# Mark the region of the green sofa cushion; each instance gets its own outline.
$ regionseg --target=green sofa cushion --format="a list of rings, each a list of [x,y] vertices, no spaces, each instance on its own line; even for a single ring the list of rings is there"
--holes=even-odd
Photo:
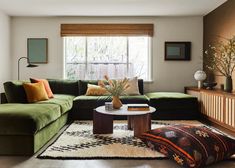
[[[193,96],[181,93],[173,92],[152,92],[154,93],[149,93],[145,94],[150,100],[150,105],[154,106],[155,107],[159,110],[167,109],[168,110],[175,111],[178,109],[189,109],[187,110],[195,109],[198,104],[197,103],[197,98],[193,97]]]
[[[30,81],[9,81],[4,83],[4,88],[6,96],[8,103],[27,103],[27,99],[25,91],[23,87],[23,83],[28,82]]]
[[[185,98],[192,98],[193,96],[186,94],[175,92],[155,92],[151,93],[147,93],[145,94],[148,98],[153,99],[163,99],[168,98],[166,99],[172,98],[170,99],[175,99],[180,98],[178,99]]]
[[[88,96],[83,95],[76,97],[74,100],[74,104],[77,108],[82,109],[80,108],[87,109],[92,109],[92,110],[97,107],[97,104],[103,104],[105,102],[111,101],[111,97],[107,96]]]
[[[88,96],[83,95],[76,97],[74,100],[75,106],[77,106],[79,108],[84,108],[86,109],[95,108],[101,105],[104,105],[105,102],[112,101],[112,97],[108,96]],[[149,100],[147,96],[143,95],[137,95],[133,96],[120,96],[120,100],[121,100],[123,104],[132,103],[148,103]]]
[[[25,104],[10,103],[6,104],[1,104],[0,107],[0,135],[15,135],[30,134],[34,134],[38,131],[57,119],[61,116],[60,107],[59,105],[53,104]]]
[[[54,98],[52,98],[48,100],[37,102],[37,104],[54,104],[59,105],[61,110],[61,114],[63,114],[67,112],[72,108],[73,104],[73,99],[76,97],[71,95],[58,94],[54,94]]]
[[[36,134],[32,135],[0,135],[0,155],[32,155],[36,152],[50,140],[54,135],[58,133],[61,128],[67,123],[68,116],[68,112],[56,120],[37,132]]]
[[[110,96],[88,96],[83,95],[76,97],[74,100],[73,111],[72,109],[71,116],[74,118],[81,120],[92,120],[93,116],[93,109],[99,106],[105,105],[104,104],[105,102],[109,102],[113,100],[112,99]],[[149,103],[149,100],[147,96],[143,95],[137,95],[135,96],[121,96],[120,98],[123,104],[132,103]],[[113,119],[126,119],[126,116],[122,117],[120,117],[118,116]]]
[[[80,100],[87,101],[85,100],[91,101],[95,100],[96,101],[112,101],[112,97],[110,96],[92,96],[80,95],[82,96],[76,96],[78,97],[74,98],[74,101]],[[120,99],[123,100],[130,100],[134,99],[139,100],[147,101],[150,99],[147,96],[143,95],[134,95],[132,96],[120,96]]]
[[[86,101],[95,101],[99,100],[110,101],[112,100],[110,96],[93,96],[79,95],[81,96],[76,96],[78,97],[74,98],[74,101],[80,100],[84,101],[88,100]]]
[[[56,79],[47,79],[49,83],[51,89],[54,94],[65,94],[77,96],[79,95],[78,80],[72,80]]]
[[[149,98],[147,96],[143,95],[134,95],[132,96],[120,96],[120,98],[122,102],[122,103],[126,104],[131,103],[144,103],[148,104],[149,100]]]
[[[154,107],[156,108],[156,112],[152,114],[152,118],[154,119],[167,120],[183,120],[194,119],[198,119],[199,115],[198,108],[198,103],[197,98],[186,94],[174,92],[153,92],[155,93],[150,93],[144,94],[149,97],[149,105]]]

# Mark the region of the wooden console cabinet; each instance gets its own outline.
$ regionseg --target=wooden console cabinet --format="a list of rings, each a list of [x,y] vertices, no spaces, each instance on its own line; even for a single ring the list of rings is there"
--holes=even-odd
[[[185,93],[192,95],[198,98],[198,99],[200,106],[200,110],[202,115],[204,119],[211,121],[211,123],[224,128],[235,133],[235,94],[233,93],[229,93],[219,90],[215,90],[199,89],[195,87],[185,87]]]

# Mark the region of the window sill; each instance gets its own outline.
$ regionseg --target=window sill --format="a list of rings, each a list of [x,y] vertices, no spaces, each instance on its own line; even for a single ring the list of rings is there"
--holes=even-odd
[[[155,81],[151,80],[147,80],[149,81],[144,81],[144,83],[153,83]]]

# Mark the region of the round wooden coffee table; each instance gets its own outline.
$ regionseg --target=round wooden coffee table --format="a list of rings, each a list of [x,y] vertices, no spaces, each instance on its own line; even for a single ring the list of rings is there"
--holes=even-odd
[[[139,136],[144,132],[151,130],[151,113],[155,112],[156,109],[150,106],[150,107],[149,111],[128,111],[127,109],[127,105],[123,105],[120,109],[116,110],[110,110],[112,111],[105,110],[105,106],[101,106],[95,109],[94,108],[93,117],[93,133],[96,134],[112,134],[113,132],[113,116],[117,115],[120,116],[122,115],[127,116],[128,120],[128,129],[130,130],[134,130],[134,136],[138,137]]]

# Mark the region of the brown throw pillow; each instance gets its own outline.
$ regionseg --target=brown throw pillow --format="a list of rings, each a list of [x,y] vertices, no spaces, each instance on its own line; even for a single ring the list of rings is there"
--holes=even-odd
[[[24,83],[23,86],[25,90],[28,102],[31,103],[37,102],[38,101],[47,100],[49,99],[43,83],[44,82],[40,82],[36,83]]]

